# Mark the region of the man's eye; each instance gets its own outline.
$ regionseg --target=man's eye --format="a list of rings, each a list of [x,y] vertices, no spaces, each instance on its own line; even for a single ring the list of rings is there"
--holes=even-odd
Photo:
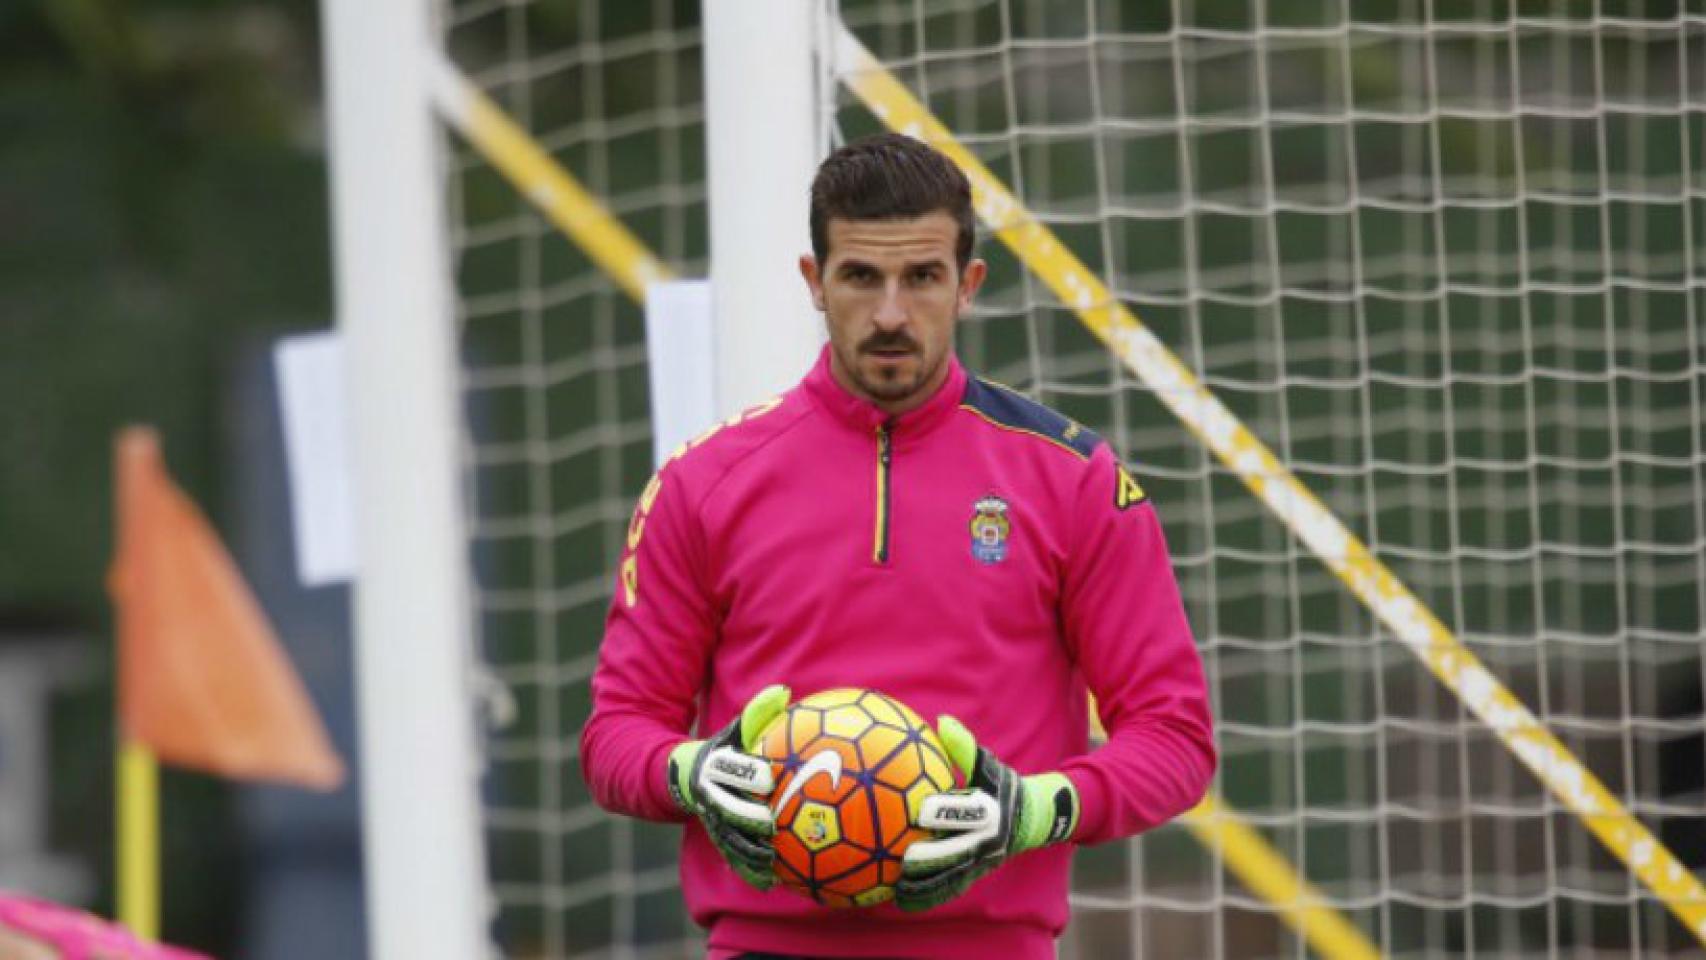
[[[931,283],[937,278],[938,274],[934,268],[922,268],[912,271],[911,278],[913,283],[921,285]]]

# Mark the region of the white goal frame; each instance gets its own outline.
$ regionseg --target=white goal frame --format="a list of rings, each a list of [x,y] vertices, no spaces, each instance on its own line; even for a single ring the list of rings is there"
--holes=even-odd
[[[427,0],[323,0],[338,323],[346,352],[359,573],[354,592],[363,843],[370,956],[386,960],[485,957],[491,955],[478,786],[467,553],[459,465],[458,382],[440,145],[444,135],[432,109],[428,51],[437,40]]]

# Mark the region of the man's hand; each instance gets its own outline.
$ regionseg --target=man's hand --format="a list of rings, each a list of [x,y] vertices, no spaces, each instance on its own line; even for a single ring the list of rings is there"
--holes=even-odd
[[[770,842],[775,832],[774,817],[764,800],[774,788],[769,762],[750,753],[769,723],[785,711],[791,696],[787,686],[770,685],[757,694],[730,725],[709,739],[682,743],[669,753],[667,784],[677,804],[700,819],[716,848],[743,879],[759,890],[768,890],[776,881],[772,870],[774,851]]]
[[[1078,822],[1079,802],[1076,789],[1063,774],[1051,773],[1022,777],[999,761],[955,718],[944,715],[938,719],[938,735],[950,758],[966,778],[967,787],[926,798],[921,804],[918,827],[937,832],[937,837],[913,843],[904,854],[903,875],[896,888],[896,904],[905,911],[929,910],[962,894],[973,882],[997,867],[1008,857],[1070,838]]]

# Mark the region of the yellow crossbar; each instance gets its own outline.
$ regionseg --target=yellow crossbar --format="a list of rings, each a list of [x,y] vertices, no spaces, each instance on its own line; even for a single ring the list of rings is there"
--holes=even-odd
[[[842,80],[888,128],[922,139],[954,159],[972,182],[977,212],[993,231],[1165,405],[1301,539],[1500,740],[1702,942],[1706,945],[1706,887],[1508,690],[1398,578],[1237,419],[1165,345],[972,154],[842,25],[835,50]]]
[[[1319,891],[1296,874],[1290,863],[1258,832],[1225,808],[1213,793],[1181,818],[1181,822],[1206,848],[1222,850],[1226,867],[1251,891],[1280,910],[1282,916],[1319,955],[1336,960],[1375,960],[1381,954],[1354,923],[1327,905]]]
[[[533,204],[561,229],[637,302],[644,303],[646,287],[652,282],[672,278],[673,273],[572,176],[441,55],[434,64],[433,96],[440,113]]]
[[[1245,887],[1277,909],[1282,919],[1300,934],[1317,954],[1331,960],[1375,960],[1382,955],[1357,926],[1327,904],[1320,892],[1297,873],[1296,869],[1266,838],[1226,806],[1213,792],[1178,820],[1207,849],[1219,852],[1226,867]],[[1106,740],[1106,732],[1100,721],[1094,697],[1089,705],[1093,740],[1100,742]]]

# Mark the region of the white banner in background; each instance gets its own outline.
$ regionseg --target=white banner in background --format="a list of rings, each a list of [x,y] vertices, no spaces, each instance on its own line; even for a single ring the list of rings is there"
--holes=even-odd
[[[353,474],[349,457],[344,352],[338,333],[328,332],[282,339],[275,348],[274,357],[283,423],[298,575],[304,586],[318,586],[350,581],[355,576],[357,565],[351,481]]]
[[[677,446],[705,432],[716,422],[715,365],[711,282],[702,279],[656,282],[647,287],[646,318],[650,392],[654,444],[654,464],[659,465]]]

